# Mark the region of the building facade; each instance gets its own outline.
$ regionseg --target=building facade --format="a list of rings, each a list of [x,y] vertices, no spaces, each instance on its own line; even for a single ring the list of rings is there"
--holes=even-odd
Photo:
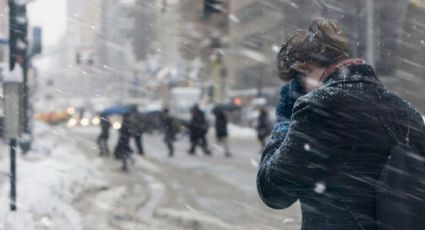
[[[229,31],[230,30],[229,23],[230,1],[222,1],[215,5],[208,5],[207,1],[187,0],[180,0],[179,5],[181,17],[180,31],[179,33],[181,42],[180,43],[179,51],[183,60],[184,72],[188,79],[194,82],[204,89],[205,93],[211,101],[218,101],[225,98],[229,87],[228,69],[229,67],[228,51]]]
[[[147,59],[149,55],[155,53],[155,46],[156,30],[155,32],[157,4],[155,4],[155,1],[149,0],[137,0],[134,10],[134,19],[133,42],[134,54],[136,59],[138,61]]]
[[[306,28],[314,16],[323,16],[335,19],[340,23],[349,38],[354,57],[360,57],[364,58],[375,67],[376,71],[387,85],[418,105],[424,105],[418,98],[423,96],[419,92],[423,92],[420,87],[424,88],[423,80],[425,43],[423,37],[425,29],[421,20],[425,17],[423,0],[399,1],[389,4],[384,1],[351,0],[347,1],[328,0],[318,1],[307,1],[248,0],[244,1],[231,1],[230,12],[229,16],[233,19],[230,24],[230,73],[233,89],[256,89],[260,92],[263,87],[281,85],[275,76],[275,61],[276,52],[289,32],[297,28]],[[405,82],[398,85],[397,82]],[[404,71],[404,75],[399,72]]]
[[[6,42],[8,37],[9,37],[8,24],[8,5],[7,7],[8,1],[6,0],[0,0],[0,50],[0,63],[4,63],[8,62],[7,54],[8,52],[8,47]],[[1,64],[2,67],[5,64]]]
[[[275,58],[282,42],[289,31],[299,26],[306,24],[306,18],[298,16],[301,12],[307,15],[306,8],[309,4],[302,3],[307,1],[297,1],[297,4],[292,2],[268,0],[265,1],[251,0],[246,1],[231,1],[230,16],[232,20],[230,24],[230,52],[229,57],[231,62],[229,73],[232,79],[232,89],[257,89],[259,95],[262,94],[262,89],[272,86],[275,86],[278,81],[276,77]],[[297,20],[292,20],[293,16],[297,16]]]

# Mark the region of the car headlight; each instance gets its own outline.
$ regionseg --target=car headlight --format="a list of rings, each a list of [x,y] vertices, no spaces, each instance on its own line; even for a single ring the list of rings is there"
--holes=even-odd
[[[118,130],[119,129],[121,128],[121,123],[119,122],[114,122],[113,124],[113,128]]]
[[[88,126],[89,124],[90,123],[88,118],[83,118],[83,120],[82,118],[80,122],[82,126]]]
[[[68,120],[67,126],[69,127],[73,127],[77,125],[77,119],[73,118],[72,118]]]
[[[92,124],[95,125],[99,125],[100,123],[100,118],[98,117],[94,117],[92,120]]]
[[[74,107],[69,107],[68,109],[67,107],[67,113],[70,115],[76,114],[74,113],[76,112]]]

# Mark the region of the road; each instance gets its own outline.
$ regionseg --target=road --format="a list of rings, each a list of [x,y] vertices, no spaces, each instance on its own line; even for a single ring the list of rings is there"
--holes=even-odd
[[[230,144],[233,158],[226,158],[219,148],[214,145],[214,140],[210,135],[208,143],[213,144],[213,156],[204,156],[199,148],[196,156],[192,156],[187,153],[189,146],[187,138],[181,138],[176,144],[176,155],[172,158],[168,157],[166,148],[159,134],[144,135],[144,141],[146,156],[134,155],[135,163],[131,165],[130,173],[124,173],[119,170],[121,166],[119,162],[109,157],[103,157],[101,171],[108,182],[107,186],[92,189],[84,193],[79,199],[74,202],[76,209],[83,213],[85,229],[160,229],[300,229],[300,210],[298,202],[286,210],[273,210],[265,206],[261,201],[256,190],[255,181],[260,148],[256,139],[252,137],[235,137],[230,140]],[[69,129],[67,137],[76,142],[81,152],[91,159],[99,159],[95,138],[97,134],[97,128],[80,128]],[[114,134],[108,144],[112,147],[115,143],[116,137]]]

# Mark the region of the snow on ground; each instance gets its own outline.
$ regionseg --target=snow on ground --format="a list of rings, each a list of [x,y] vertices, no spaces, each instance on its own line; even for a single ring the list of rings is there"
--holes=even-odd
[[[4,154],[0,157],[0,200],[4,203],[0,207],[0,229],[14,230],[53,229],[82,229],[81,217],[77,211],[70,205],[71,201],[76,200],[83,191],[89,188],[106,186],[97,170],[99,161],[90,161],[84,156],[77,151],[77,147],[73,141],[66,139],[65,130],[58,128],[53,128],[43,124],[37,123],[34,130],[35,141],[33,151],[24,156],[18,152],[17,165],[17,212],[9,212],[9,192],[10,190],[8,173],[9,167],[9,148],[4,144],[0,144],[0,148]]]
[[[18,150],[17,169],[17,191],[18,212],[9,212],[9,149],[5,143],[0,143],[0,172],[0,199],[3,205],[0,206],[0,230],[41,230],[50,229],[79,230],[84,228],[87,220],[95,220],[102,229],[113,229],[108,224],[107,216],[108,211],[115,208],[114,204],[121,201],[122,193],[127,193],[125,187],[116,187],[112,189],[110,181],[105,178],[102,159],[90,158],[82,153],[83,147],[78,145],[86,142],[86,136],[97,136],[99,127],[77,127],[72,130],[77,133],[81,132],[85,134],[71,136],[67,128],[60,126],[54,127],[37,122],[34,131],[34,138],[33,149],[29,154],[22,156]],[[178,210],[163,208],[155,210],[166,191],[160,181],[154,180],[145,173],[144,180],[149,198],[137,212],[137,218],[148,226],[146,229],[205,229],[232,229],[224,223],[207,215],[195,214]],[[256,138],[256,132],[252,129],[229,124],[230,138],[235,139]],[[103,210],[91,217],[82,211],[74,204],[88,201],[86,199],[93,199],[93,204]],[[151,173],[162,173],[162,169],[157,164],[145,159],[137,159],[135,166]],[[212,128],[210,135],[215,135]],[[137,220],[136,224],[141,224]]]
[[[228,129],[229,137],[233,139],[250,139],[254,138],[255,139],[257,138],[257,134],[255,129],[252,128],[239,126],[235,124],[229,123],[228,125]],[[209,134],[215,136],[215,131],[214,127],[211,127],[209,131]]]
[[[157,218],[166,220],[172,223],[185,229],[213,230],[221,230],[240,229],[237,227],[231,226],[216,218],[207,215],[203,215],[203,214],[195,210],[187,211],[167,209],[161,209],[157,211],[156,216]]]
[[[256,130],[251,128],[238,126],[230,123],[228,126],[228,128],[229,136],[232,138],[241,138],[248,139],[253,138],[255,139],[257,135]]]

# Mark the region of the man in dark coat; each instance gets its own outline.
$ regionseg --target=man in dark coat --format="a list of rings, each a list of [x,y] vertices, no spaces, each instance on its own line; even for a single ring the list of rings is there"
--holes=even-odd
[[[166,143],[169,153],[169,157],[173,157],[174,155],[174,142],[176,139],[176,135],[179,131],[181,126],[178,120],[169,114],[169,111],[166,107],[163,112],[162,123],[163,121],[164,135],[164,142]]]
[[[259,112],[259,116],[257,120],[257,126],[256,128],[257,132],[257,136],[262,146],[263,147],[264,147],[266,142],[266,138],[270,135],[271,130],[271,126],[268,113],[266,109],[265,108],[261,108]]]
[[[135,107],[132,112],[130,116],[130,120],[131,124],[130,129],[131,135],[134,139],[138,152],[139,155],[144,155],[143,140],[143,133],[145,129],[145,123],[144,118],[142,113],[138,112],[137,107]]]
[[[97,139],[98,147],[99,145],[100,154],[101,156],[110,154],[109,151],[108,142],[109,136],[109,132],[111,125],[108,116],[100,114],[100,124],[101,132]]]
[[[314,21],[308,32],[297,32],[296,39],[291,39],[283,46],[278,61],[284,66],[279,69],[281,75],[300,75],[305,80],[294,79],[284,88],[277,111],[278,121],[273,128],[272,135],[263,152],[257,178],[257,188],[262,199],[268,206],[277,209],[285,209],[298,200],[302,203],[302,230],[377,230],[375,189],[377,180],[394,144],[384,126],[384,122],[395,131],[398,138],[407,140],[416,153],[425,154],[425,126],[421,116],[412,106],[384,88],[371,67],[359,59],[348,59],[344,54],[342,46],[338,46],[339,42],[344,40],[338,26],[335,22],[320,18]],[[300,81],[307,94],[298,98],[289,89],[295,92]],[[317,38],[328,46],[315,49],[306,49],[315,44]],[[306,52],[302,53],[290,54],[298,47]],[[332,47],[332,42],[327,42],[327,38],[338,44]],[[291,45],[291,41],[302,42],[301,46],[297,43]],[[308,62],[310,66],[301,66]],[[328,47],[335,48],[329,52]],[[306,79],[317,81],[305,81]],[[340,58],[331,59],[336,56]]]
[[[206,138],[206,137],[208,130],[208,123],[205,117],[205,113],[201,110],[197,104],[195,104],[192,108],[192,116],[189,125],[190,136],[191,146],[189,150],[189,154],[194,155],[196,150],[196,146],[199,144],[203,151],[205,155],[211,155]]]
[[[231,157],[232,155],[229,150],[228,141],[227,139],[228,135],[228,131],[227,126],[228,122],[226,114],[223,109],[218,108],[213,111],[215,116],[215,128],[217,141],[223,146],[226,158],[227,157]]]
[[[131,135],[130,126],[131,128],[131,115],[132,114],[128,113],[123,114],[123,115],[121,127],[119,131],[119,135],[118,142],[114,151],[115,158],[122,160],[123,162],[122,171],[127,171],[128,170],[127,165],[127,160],[131,157],[130,154],[132,153],[132,149],[130,147],[129,143]]]

